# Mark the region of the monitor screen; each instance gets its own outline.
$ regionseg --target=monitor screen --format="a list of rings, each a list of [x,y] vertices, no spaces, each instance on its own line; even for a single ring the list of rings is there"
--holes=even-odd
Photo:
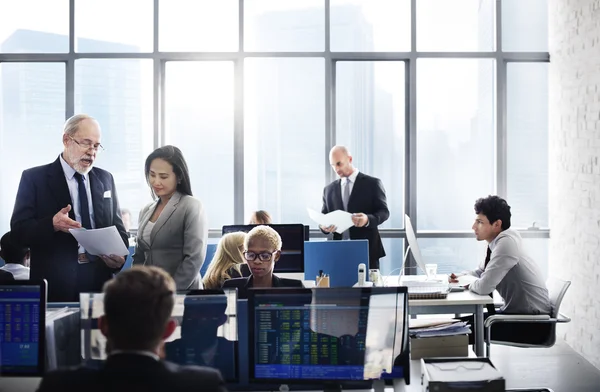
[[[250,377],[253,381],[260,382],[312,383],[319,382],[325,383],[393,378],[408,378],[408,300],[406,287],[374,287],[366,288],[286,289],[252,290],[248,300]]]
[[[44,355],[45,333],[46,287],[45,281],[15,281],[13,282],[0,284],[0,376],[29,376],[38,377],[43,375],[45,359]]]
[[[269,224],[269,226],[278,232],[282,240],[282,245],[281,256],[275,265],[274,272],[287,273],[297,273],[304,272],[304,250],[305,228],[302,224]],[[247,232],[257,225],[228,225],[222,227],[222,234],[240,231]]]
[[[195,290],[185,294],[177,294],[172,315],[178,325],[175,331],[165,342],[165,350],[166,360],[182,365],[188,365],[207,366],[219,369],[226,382],[237,382],[238,377],[237,310],[237,289],[224,289],[222,290]],[[81,294],[82,353],[86,364],[94,366],[101,363],[107,357],[106,348],[106,339],[98,328],[97,319],[104,314],[103,305],[103,294]]]
[[[414,230],[409,216],[405,214],[405,225],[406,237],[411,251],[417,265],[427,275],[427,269],[423,260]],[[404,264],[402,267],[404,270]],[[402,270],[400,273],[402,274]]]

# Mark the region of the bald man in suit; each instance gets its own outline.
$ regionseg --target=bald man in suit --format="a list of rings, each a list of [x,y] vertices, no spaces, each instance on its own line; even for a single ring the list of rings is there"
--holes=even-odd
[[[336,226],[319,226],[325,234],[333,233],[333,240],[350,239],[367,239],[369,243],[369,269],[379,269],[379,259],[386,255],[377,226],[388,220],[389,216],[385,192],[382,182],[377,178],[362,173],[352,165],[352,157],[347,148],[343,146],[334,146],[331,150],[329,156],[330,164],[340,179],[334,181],[324,188],[322,214],[337,210],[344,210],[353,213],[352,221],[355,225],[342,234],[335,233]]]

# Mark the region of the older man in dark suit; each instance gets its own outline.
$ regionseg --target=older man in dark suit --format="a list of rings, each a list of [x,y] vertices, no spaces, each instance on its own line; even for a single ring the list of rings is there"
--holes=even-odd
[[[94,167],[96,156],[102,150],[100,126],[96,120],[86,115],[75,115],[66,121],[62,138],[64,151],[53,163],[25,170],[22,175],[11,221],[11,235],[18,242],[30,248],[30,278],[48,280],[48,301],[78,301],[80,292],[99,292],[105,282],[122,268],[126,255],[102,255],[98,258],[87,254],[70,233],[69,229],[82,227],[88,229],[116,226],[127,248],[128,243],[127,236],[121,217],[113,176],[107,171]]]
[[[362,173],[352,165],[352,157],[345,146],[335,146],[330,150],[329,158],[331,166],[340,178],[324,187],[322,213],[325,214],[337,210],[343,210],[353,213],[352,219],[354,226],[341,234],[335,232],[336,226],[320,227],[324,233],[333,233],[334,240],[347,239],[367,239],[369,243],[369,269],[379,269],[379,259],[386,256],[378,229],[378,226],[387,220],[389,216],[385,192],[382,182],[377,178]]]
[[[42,380],[38,392],[56,391],[69,392],[81,391],[98,392],[129,392],[133,391],[164,392],[204,391],[209,392],[226,392],[224,382],[218,370],[196,366],[180,366],[162,359],[164,355],[164,341],[176,330],[176,322],[171,317],[175,301],[175,283],[168,273],[157,267],[133,266],[105,284],[104,293],[104,315],[99,318],[98,322],[100,330],[107,339],[107,361],[98,369],[82,367],[70,370],[60,370],[49,373]]]

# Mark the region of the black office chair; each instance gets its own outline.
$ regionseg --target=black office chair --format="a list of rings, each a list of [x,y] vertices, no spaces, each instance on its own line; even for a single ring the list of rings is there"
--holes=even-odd
[[[556,324],[561,323],[567,323],[572,320],[565,315],[559,312],[560,305],[571,283],[572,282],[550,277],[545,284],[548,289],[549,297],[551,304],[551,315],[505,315],[499,314],[490,316],[486,319],[484,324],[487,334],[485,338],[486,342],[486,356],[490,358],[490,349],[491,343],[502,345],[525,348],[529,348],[552,347],[556,341]],[[552,323],[552,327],[546,340],[539,344],[519,343],[504,341],[491,340],[491,330],[493,325],[502,322]]]

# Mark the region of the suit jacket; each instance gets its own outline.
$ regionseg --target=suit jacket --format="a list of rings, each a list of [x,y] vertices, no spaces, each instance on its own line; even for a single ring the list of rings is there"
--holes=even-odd
[[[238,289],[238,299],[248,299],[248,290],[253,288],[253,276],[248,276],[250,277],[244,278],[245,277],[226,280],[223,284],[223,288],[232,288],[234,287]],[[302,281],[294,279],[282,278],[272,275],[272,288],[304,288]]]
[[[369,242],[369,268],[379,268],[379,259],[386,255],[377,226],[388,220],[389,216],[385,192],[382,182],[377,178],[359,172],[354,183],[348,202],[348,212],[355,213],[363,213],[367,215],[369,223],[367,227],[358,227],[354,226],[349,229],[350,239],[367,239]],[[329,184],[324,188],[322,213],[325,214],[337,210],[344,210],[341,192],[341,178]],[[342,235],[337,233],[333,233],[333,240],[342,240]]]
[[[13,281],[15,280],[13,274],[7,271],[0,270],[0,283],[3,282]]]
[[[206,255],[208,232],[208,224],[204,209],[201,202],[193,197],[175,192],[162,211],[151,232],[149,244],[143,237],[144,230],[157,206],[159,200],[149,204],[140,212],[138,236],[132,264],[151,265],[161,267],[174,278],[178,290],[201,289],[201,278],[199,272]]]
[[[159,392],[167,391],[172,392],[204,391],[209,392],[224,392],[228,391],[220,374],[216,369],[194,366],[181,366],[165,361],[158,361],[148,356],[135,354],[116,354],[109,357],[100,369],[81,367],[73,369],[53,371],[45,375],[39,387],[37,392],[52,392],[56,391],[69,392],[78,392],[82,391],[95,392],[130,392],[134,391]]]
[[[52,220],[54,215],[69,204],[73,205],[60,159],[56,159],[53,163],[25,170],[22,175],[11,221],[11,236],[18,242],[30,248],[30,280],[46,279],[48,283],[48,301],[59,302],[79,301],[79,292],[101,292],[104,283],[120,270],[107,267],[105,263],[98,259],[86,264],[78,264],[78,244],[72,234],[54,230]],[[89,173],[89,177],[96,229],[115,225],[127,248],[128,240],[122,220],[113,176],[107,171],[94,167]],[[74,208],[69,213],[69,217],[75,221]],[[106,191],[110,191],[110,197],[104,197]]]

